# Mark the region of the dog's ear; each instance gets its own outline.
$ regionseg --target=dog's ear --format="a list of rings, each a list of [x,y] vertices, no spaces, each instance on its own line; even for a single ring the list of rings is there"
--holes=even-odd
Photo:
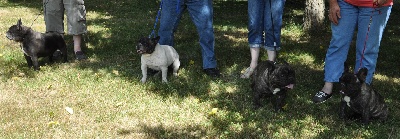
[[[360,83],[364,83],[366,81],[366,77],[368,73],[368,69],[364,67],[365,68],[362,68],[358,71],[357,75],[358,79],[362,82]]]
[[[21,30],[22,29],[21,25],[22,27],[22,23],[21,18],[20,18],[17,23],[18,30]]]
[[[158,36],[154,38],[153,37],[152,42],[155,44],[157,44],[160,39],[160,36]]]
[[[270,66],[267,67],[271,67],[268,69],[268,72],[272,73],[275,69],[275,62],[267,60],[266,63],[266,64]]]

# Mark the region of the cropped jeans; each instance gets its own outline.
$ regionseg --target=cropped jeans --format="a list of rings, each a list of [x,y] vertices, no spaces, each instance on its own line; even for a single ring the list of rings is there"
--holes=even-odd
[[[280,50],[281,42],[281,36],[282,17],[285,1],[286,0],[248,0],[248,18],[249,16],[248,25],[248,41],[251,48],[263,47],[268,50],[274,51],[275,50]]]
[[[345,2],[342,0],[338,0],[341,14],[338,25],[331,23],[332,34],[332,38],[326,55],[324,68],[325,72],[324,82],[338,82],[344,70],[344,62],[346,61],[349,49],[355,31],[357,28],[356,49],[355,74],[360,69],[365,67],[369,70],[366,79],[366,84],[371,84],[377,61],[380,44],[384,30],[390,15],[392,6],[381,7],[377,8],[362,7],[358,7]]]
[[[160,37],[159,43],[162,45],[168,45],[173,46],[174,37],[174,33],[176,32],[178,24],[181,18],[183,12],[187,9],[193,22],[196,26],[199,37],[199,41],[201,46],[203,66],[203,69],[212,68],[217,68],[217,62],[215,57],[214,48],[215,42],[213,24],[213,9],[212,0],[163,0],[163,2],[160,23],[160,27],[158,33]],[[191,33],[187,35],[192,35]]]

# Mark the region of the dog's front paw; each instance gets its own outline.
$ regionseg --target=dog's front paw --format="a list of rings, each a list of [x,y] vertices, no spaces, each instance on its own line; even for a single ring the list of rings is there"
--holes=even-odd
[[[164,83],[168,83],[167,79],[162,79],[163,84]]]
[[[142,78],[141,81],[143,83],[147,82],[146,81],[146,78]]]

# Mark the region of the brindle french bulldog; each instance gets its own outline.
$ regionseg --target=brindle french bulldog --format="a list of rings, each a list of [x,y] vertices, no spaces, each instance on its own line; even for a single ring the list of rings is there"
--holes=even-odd
[[[371,118],[375,119],[379,119],[383,121],[387,119],[388,115],[388,108],[385,102],[383,97],[368,84],[365,82],[368,71],[367,68],[361,68],[357,74],[350,72],[347,64],[345,64],[345,68],[344,72],[340,78],[340,82],[342,87],[340,91],[343,97],[342,98],[340,110],[339,115],[340,118],[356,118],[361,116],[363,124],[368,124]]]
[[[258,65],[254,71],[252,75],[252,85],[251,85],[254,95],[254,104],[256,109],[262,106],[260,100],[263,96],[274,97],[271,101],[276,112],[283,111],[283,106],[285,105],[285,101],[287,94],[287,90],[293,89],[295,82],[295,72],[293,68],[289,64],[285,62],[277,64],[271,61],[261,61]]]

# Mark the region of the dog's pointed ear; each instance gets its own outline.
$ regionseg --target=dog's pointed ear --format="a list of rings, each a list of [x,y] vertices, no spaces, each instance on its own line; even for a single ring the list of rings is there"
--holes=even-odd
[[[153,37],[152,42],[155,44],[157,44],[160,39],[160,36],[158,36],[154,38]]]
[[[360,83],[364,83],[366,81],[366,77],[368,73],[368,69],[364,67],[365,68],[362,68],[358,71],[357,75],[358,79],[362,82]]]
[[[266,63],[266,64],[270,66],[267,66],[272,68],[269,68],[269,71],[270,73],[274,71],[275,69],[275,62],[267,60]]]
[[[21,30],[22,29],[21,25],[22,27],[22,23],[21,18],[20,18],[17,23],[18,30]]]

